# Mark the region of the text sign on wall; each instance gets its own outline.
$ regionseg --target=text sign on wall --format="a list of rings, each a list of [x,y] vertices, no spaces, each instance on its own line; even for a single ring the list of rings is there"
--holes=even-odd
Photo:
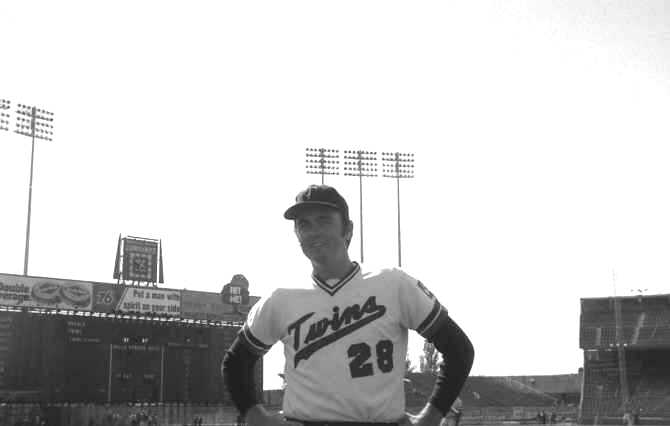
[[[0,304],[19,307],[33,307],[85,310],[92,310],[92,283],[87,282],[46,278],[20,276],[5,274],[0,274]]]
[[[180,315],[180,291],[176,290],[161,290],[144,288],[130,287],[126,287],[119,303],[119,309],[123,311],[135,311],[145,313],[154,313],[176,315]]]
[[[116,311],[127,312],[131,311],[135,312],[165,314],[177,316],[181,314],[181,290],[158,289],[143,287],[136,287],[108,284],[96,284],[94,291],[94,303],[93,310],[99,312],[109,312]]]

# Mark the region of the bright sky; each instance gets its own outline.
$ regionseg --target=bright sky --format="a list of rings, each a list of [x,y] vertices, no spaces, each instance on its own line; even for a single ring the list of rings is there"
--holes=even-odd
[[[612,295],[614,270],[617,294],[670,293],[670,149],[670,9],[665,1],[347,1],[226,2],[122,1],[14,1],[0,2],[0,98],[41,107],[55,113],[54,141],[36,143],[29,274],[111,282],[118,234],[163,239],[166,287],[217,292],[237,272],[249,278],[252,294],[267,296],[274,288],[309,279],[310,267],[282,213],[300,189],[321,179],[305,173],[305,147],[415,153],[415,178],[400,182],[403,267],[433,290],[477,347],[473,375],[574,374],[583,363],[578,344],[579,298]],[[0,130],[0,272],[22,274],[31,140]],[[397,262],[396,181],[377,177],[363,181],[365,264],[394,266]],[[356,229],[350,255],[359,260],[358,179],[351,177],[325,177],[348,198]],[[266,358],[265,388],[277,388],[284,356],[277,345]],[[423,341],[413,334],[411,356],[416,363]]]

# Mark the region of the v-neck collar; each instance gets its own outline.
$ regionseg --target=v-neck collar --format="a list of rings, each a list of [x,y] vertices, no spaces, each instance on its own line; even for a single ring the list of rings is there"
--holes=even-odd
[[[350,272],[336,283],[332,285],[327,284],[327,283],[319,278],[313,273],[312,277],[314,284],[332,296],[351,280],[360,270],[360,266],[356,261],[352,262],[354,266]]]

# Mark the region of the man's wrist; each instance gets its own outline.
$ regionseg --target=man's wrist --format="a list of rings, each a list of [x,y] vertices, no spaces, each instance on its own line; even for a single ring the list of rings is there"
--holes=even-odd
[[[428,402],[424,407],[419,415],[419,416],[429,423],[426,424],[437,424],[441,421],[444,416],[442,412],[436,407],[432,403]]]

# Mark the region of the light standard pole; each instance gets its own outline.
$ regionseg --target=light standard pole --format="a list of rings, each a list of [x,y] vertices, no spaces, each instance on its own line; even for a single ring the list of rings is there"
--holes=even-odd
[[[414,178],[414,154],[410,153],[386,152],[382,152],[383,175],[384,177],[395,178],[397,185],[397,218],[398,222],[397,226],[398,234],[398,267],[402,267],[401,258],[401,232],[400,209],[400,178]]]
[[[28,274],[29,247],[31,215],[32,191],[34,161],[35,139],[39,139],[52,141],[53,132],[52,131],[53,113],[33,106],[18,104],[16,120],[16,128],[15,132],[22,135],[31,137],[32,141],[30,171],[30,176],[28,194],[28,204],[26,234],[24,264],[24,275]]]
[[[344,150],[345,168],[344,174],[348,176],[358,176],[359,180],[359,194],[360,216],[360,247],[361,263],[364,263],[363,226],[363,198],[362,194],[363,190],[362,182],[364,177],[377,177],[377,152]]]
[[[314,148],[306,148],[306,174],[321,174],[321,184],[324,185],[324,175],[339,175],[339,168],[340,164],[339,155],[339,150],[334,149]]]
[[[618,368],[620,388],[620,393],[622,402],[622,406],[626,407],[629,401],[626,354],[625,350],[627,346],[627,343],[624,334],[624,330],[622,322],[622,299],[616,295],[616,278],[614,270],[612,274],[614,293],[614,305],[615,327],[615,344],[617,351]]]

